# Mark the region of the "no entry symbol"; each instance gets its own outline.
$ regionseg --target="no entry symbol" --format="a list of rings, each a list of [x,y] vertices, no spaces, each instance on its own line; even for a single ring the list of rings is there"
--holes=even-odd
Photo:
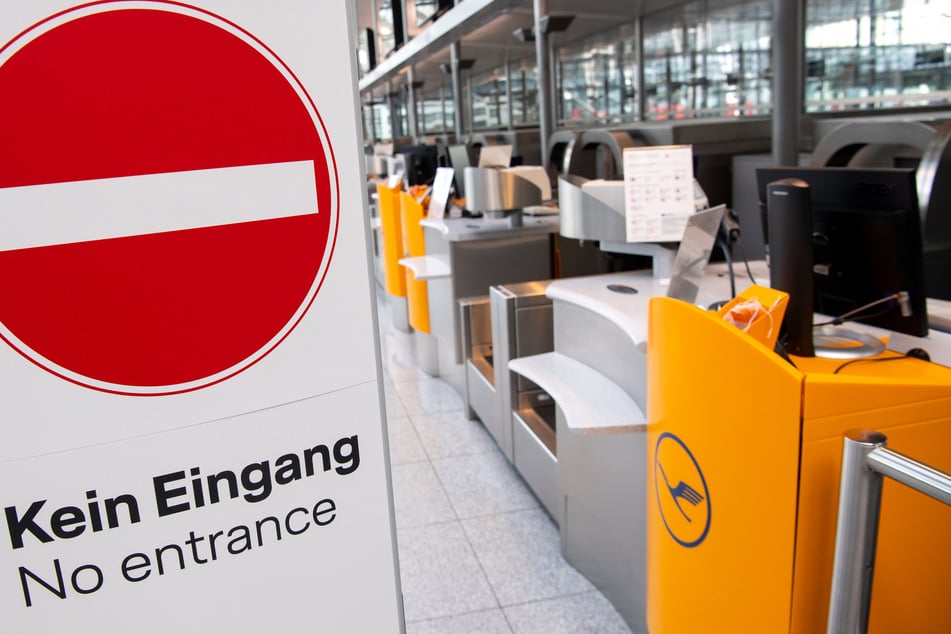
[[[54,15],[23,32],[0,50],[0,230],[0,336],[23,356],[61,378],[96,389],[124,394],[159,395],[193,390],[225,380],[260,360],[284,340],[314,301],[332,254],[338,215],[337,181],[331,148],[316,108],[291,70],[258,39],[222,18],[175,2],[98,2]]]

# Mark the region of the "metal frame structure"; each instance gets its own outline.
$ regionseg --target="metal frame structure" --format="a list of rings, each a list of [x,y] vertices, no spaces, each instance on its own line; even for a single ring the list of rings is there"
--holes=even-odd
[[[828,634],[859,634],[867,631],[881,502],[883,476],[887,476],[899,482],[951,506],[951,475],[934,468],[887,448],[885,434],[872,431],[855,430],[846,433],[844,440],[832,583],[827,630]]]

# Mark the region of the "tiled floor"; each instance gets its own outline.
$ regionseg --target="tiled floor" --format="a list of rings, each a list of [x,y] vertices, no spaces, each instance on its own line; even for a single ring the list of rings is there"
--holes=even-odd
[[[558,530],[479,422],[465,418],[462,398],[445,383],[415,368],[412,336],[393,329],[384,299],[380,299],[381,341],[402,585],[407,634],[583,633],[626,633],[630,630],[607,600],[560,556]]]

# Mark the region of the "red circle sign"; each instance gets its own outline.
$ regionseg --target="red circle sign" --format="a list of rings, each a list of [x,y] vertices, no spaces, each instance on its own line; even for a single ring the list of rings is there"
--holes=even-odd
[[[0,51],[0,337],[29,360],[60,377],[94,389],[134,395],[172,394],[206,387],[239,373],[272,351],[300,321],[316,295],[332,255],[338,216],[337,182],[331,147],[316,108],[296,77],[272,51],[244,30],[206,11],[171,2],[106,2],[87,4],[53,16],[27,29]]]

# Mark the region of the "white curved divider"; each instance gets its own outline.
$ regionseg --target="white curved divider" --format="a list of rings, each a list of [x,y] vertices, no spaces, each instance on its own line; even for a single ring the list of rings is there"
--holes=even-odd
[[[581,434],[614,434],[646,431],[646,417],[633,399],[620,387],[604,375],[585,364],[558,352],[548,353],[514,359],[509,362],[509,368],[536,383],[550,395],[562,410],[568,428],[573,432]]]

